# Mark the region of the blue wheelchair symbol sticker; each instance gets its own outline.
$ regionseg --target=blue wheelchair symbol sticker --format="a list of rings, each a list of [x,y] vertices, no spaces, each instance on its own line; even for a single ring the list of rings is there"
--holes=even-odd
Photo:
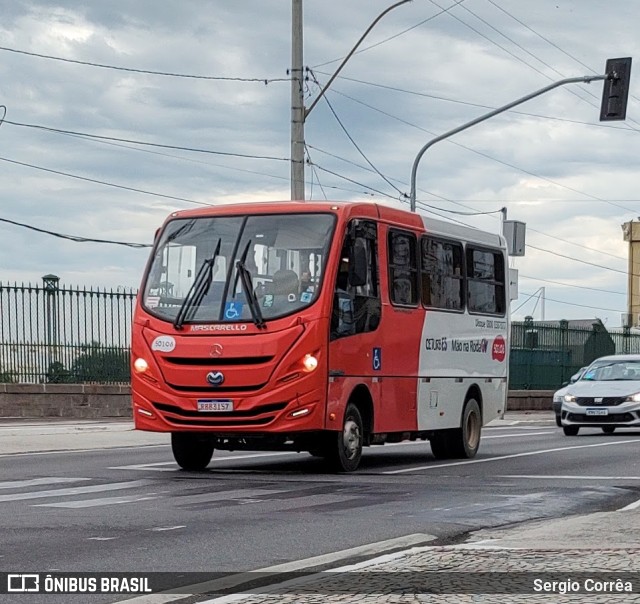
[[[381,370],[381,348],[377,347],[379,348],[373,348],[373,352],[372,365],[374,371],[378,371]]]
[[[224,316],[225,320],[236,320],[241,318],[242,314],[243,306],[243,302],[236,302],[232,301],[226,303],[225,307]]]

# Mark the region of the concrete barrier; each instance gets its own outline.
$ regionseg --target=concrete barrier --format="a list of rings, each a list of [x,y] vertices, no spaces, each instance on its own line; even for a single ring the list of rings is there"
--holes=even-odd
[[[130,387],[126,385],[53,384],[8,384],[0,384],[0,418],[40,418],[53,417],[91,419],[119,417],[131,417],[131,406]]]

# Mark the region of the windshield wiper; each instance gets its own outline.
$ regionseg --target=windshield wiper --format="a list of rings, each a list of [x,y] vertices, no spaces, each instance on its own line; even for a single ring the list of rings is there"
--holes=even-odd
[[[183,302],[179,309],[173,324],[176,330],[182,329],[183,324],[187,319],[187,314],[189,319],[193,318],[194,313],[211,287],[213,271],[216,259],[219,254],[221,245],[221,238],[219,238],[214,252],[212,257],[203,261]]]
[[[250,271],[246,267],[245,262],[251,241],[249,239],[240,259],[236,263],[236,276],[233,291],[235,297],[235,292],[237,285],[238,279],[240,279],[253,321],[258,328],[266,328],[262,313],[253,288]]]

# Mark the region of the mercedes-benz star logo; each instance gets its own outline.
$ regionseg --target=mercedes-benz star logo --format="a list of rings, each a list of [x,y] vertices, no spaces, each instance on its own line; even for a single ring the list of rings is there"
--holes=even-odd
[[[217,343],[212,346],[210,353],[209,353],[211,357],[216,358],[221,357],[223,354],[223,350],[224,352],[223,346]]]
[[[222,384],[225,378],[223,373],[219,371],[212,371],[207,374],[206,379],[208,383],[214,386],[218,386]]]

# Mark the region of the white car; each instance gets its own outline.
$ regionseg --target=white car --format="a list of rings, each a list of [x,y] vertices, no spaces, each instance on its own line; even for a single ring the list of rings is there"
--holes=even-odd
[[[561,408],[564,397],[568,390],[569,386],[575,382],[580,378],[586,367],[582,367],[578,372],[571,376],[569,383],[568,383],[560,389],[555,392],[553,396],[552,405],[555,416],[556,425],[562,428],[561,417]]]
[[[586,368],[580,379],[566,387],[561,406],[561,423],[565,435],[576,436],[582,427],[599,427],[607,434],[612,434],[617,427],[640,427],[640,353],[631,355],[616,355],[599,358]]]

